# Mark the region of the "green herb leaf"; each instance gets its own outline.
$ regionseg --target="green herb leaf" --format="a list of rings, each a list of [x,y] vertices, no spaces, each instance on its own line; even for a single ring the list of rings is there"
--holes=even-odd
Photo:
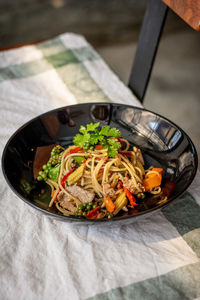
[[[81,148],[86,148],[86,150],[89,145],[90,135],[89,133],[85,133],[84,135],[78,134],[74,137],[73,141],[75,145],[79,146]]]
[[[93,123],[87,124],[87,132],[90,131],[95,131],[95,129],[99,126],[100,122],[96,123]]]
[[[90,137],[90,143],[91,145],[95,145],[98,144],[99,140],[100,142],[98,134],[91,134]]]
[[[108,156],[113,157],[118,153],[118,150],[121,146],[117,139],[121,136],[121,134],[119,130],[115,128],[110,128],[110,126],[104,126],[100,129],[98,129],[100,123],[96,123],[91,123],[86,125],[88,126],[81,126],[79,131],[80,133],[75,136],[73,140],[74,144],[80,147],[80,148],[89,149],[94,149],[94,146],[100,143],[101,141],[103,149],[104,148],[108,148]]]
[[[110,126],[103,126],[100,131],[99,133],[100,135],[109,136]]]
[[[111,137],[119,138],[121,135],[120,131],[118,129],[114,128],[110,128],[110,126],[103,126],[100,131],[99,134],[102,135],[106,136]]]
[[[121,132],[117,129],[115,128],[111,128],[109,132],[109,136],[112,137],[119,138],[121,136]]]
[[[118,139],[113,138],[112,139],[108,139],[107,138],[106,143],[102,144],[104,145],[104,148],[108,148],[108,155],[109,157],[113,157],[117,154],[119,149],[121,146],[121,144],[116,140]]]
[[[86,127],[85,127],[82,125],[81,124],[79,131],[84,134],[85,132],[86,134],[87,129],[86,131]]]

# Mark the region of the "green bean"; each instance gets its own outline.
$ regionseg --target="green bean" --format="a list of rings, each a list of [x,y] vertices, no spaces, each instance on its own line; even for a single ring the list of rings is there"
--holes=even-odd
[[[90,210],[91,206],[88,204],[87,203],[86,209],[89,210]]]
[[[81,203],[79,206],[78,204],[78,209],[81,210],[82,210],[83,206]]]

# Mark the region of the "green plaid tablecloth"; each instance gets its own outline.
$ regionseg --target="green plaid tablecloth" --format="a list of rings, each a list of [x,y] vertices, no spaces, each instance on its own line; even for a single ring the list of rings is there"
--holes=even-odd
[[[198,172],[190,188],[180,197],[167,206],[151,215],[147,215],[139,218],[131,224],[111,227],[101,226],[76,226],[72,224],[59,222],[38,212],[21,201],[9,188],[4,179],[1,171],[0,181],[1,185],[0,194],[0,299],[74,300],[79,299],[131,299],[174,299],[200,299],[200,176]],[[57,107],[83,102],[108,101],[118,102],[140,106],[139,102],[115,75],[111,71],[91,46],[80,36],[72,34],[64,34],[54,39],[35,46],[27,46],[19,49],[0,52],[0,136],[1,154],[6,142],[12,133],[25,122],[37,115]]]

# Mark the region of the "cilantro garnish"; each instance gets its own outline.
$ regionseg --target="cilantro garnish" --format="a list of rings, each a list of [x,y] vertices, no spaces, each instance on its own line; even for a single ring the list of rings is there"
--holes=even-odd
[[[99,129],[98,128],[100,123],[96,123],[91,123],[86,125],[86,128],[85,126],[81,126],[79,130],[80,133],[76,134],[76,135],[73,140],[74,144],[80,147],[80,148],[89,149],[94,149],[95,145],[102,143],[102,148],[107,148],[108,150],[108,156],[110,157],[114,157],[118,152],[118,150],[121,146],[120,141],[119,143],[118,139],[121,135],[120,131],[118,129],[114,128],[110,128],[110,126],[104,126]]]

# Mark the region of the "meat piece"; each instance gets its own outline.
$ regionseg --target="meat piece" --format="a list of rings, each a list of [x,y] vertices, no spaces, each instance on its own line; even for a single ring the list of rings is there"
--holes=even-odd
[[[123,184],[124,187],[128,189],[131,193],[136,194],[139,192],[143,192],[144,190],[144,188],[141,183],[138,183],[138,187],[136,187],[132,179],[130,179],[126,177],[125,176],[122,180]]]
[[[126,177],[125,176],[122,180],[123,184],[123,186],[129,190],[130,192],[134,194],[136,192],[136,188],[134,184],[133,180],[129,179]]]
[[[78,186],[76,185],[78,184],[75,184],[67,187],[67,191],[71,193],[72,195],[76,197],[83,203],[88,203],[92,201],[93,201],[94,197],[95,197],[95,193],[94,192],[90,192],[85,190],[82,188]]]
[[[74,212],[78,209],[70,202],[69,203],[70,197],[67,195],[62,191],[58,194],[57,198],[60,204],[60,206],[64,207],[63,208],[68,210],[72,212]]]
[[[104,197],[109,197],[107,196],[112,197],[115,195],[115,191],[114,190],[109,183],[104,183],[103,186],[103,193]]]

